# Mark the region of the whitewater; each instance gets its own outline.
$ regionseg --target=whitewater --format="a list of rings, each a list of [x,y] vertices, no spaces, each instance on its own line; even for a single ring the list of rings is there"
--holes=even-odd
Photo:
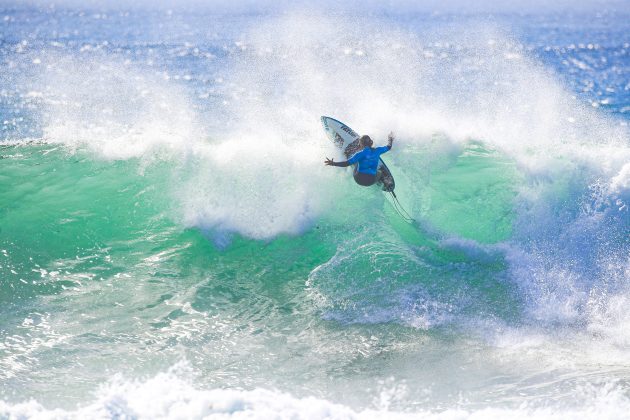
[[[486,1],[478,9],[453,1],[419,5],[402,1],[315,5],[304,2],[85,2],[0,2],[0,418],[72,419],[76,418],[481,419],[624,419],[630,411],[630,9],[627,2],[525,3],[502,7]],[[416,222],[406,223],[379,189],[357,187],[348,171],[324,166],[324,157],[342,158],[321,128],[320,115],[336,117],[383,146],[391,130],[397,135],[393,150],[383,157],[396,179],[396,194]]]

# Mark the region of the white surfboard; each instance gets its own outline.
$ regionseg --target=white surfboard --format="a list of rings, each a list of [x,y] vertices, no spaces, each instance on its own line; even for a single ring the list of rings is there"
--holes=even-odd
[[[329,139],[340,149],[344,152],[346,159],[348,159],[361,149],[359,142],[360,135],[344,123],[330,117],[322,116],[321,121],[324,129]],[[379,164],[377,171],[378,177],[377,183],[385,191],[393,191],[395,187],[395,182],[390,170],[385,164],[381,158]]]

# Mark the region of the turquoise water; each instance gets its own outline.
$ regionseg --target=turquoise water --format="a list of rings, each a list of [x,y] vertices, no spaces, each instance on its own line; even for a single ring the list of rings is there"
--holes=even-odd
[[[376,8],[363,14],[328,16],[297,10],[241,14],[229,8],[220,13],[205,10],[81,9],[71,5],[58,10],[14,5],[3,10],[2,42],[0,181],[0,417],[133,418],[228,416],[336,418],[431,417],[622,418],[630,407],[627,318],[630,242],[630,171],[627,21],[622,11],[579,15],[564,19],[553,13],[528,16],[427,15],[420,11],[395,16]],[[406,224],[379,190],[357,187],[346,170],[324,167],[323,159],[336,153],[319,126],[319,115],[332,115],[383,142],[391,129],[398,139],[385,158],[397,181],[397,195],[416,221]],[[369,34],[357,29],[356,20],[374,29]]]

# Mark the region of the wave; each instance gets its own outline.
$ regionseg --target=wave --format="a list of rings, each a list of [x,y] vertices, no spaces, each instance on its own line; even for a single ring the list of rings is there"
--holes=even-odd
[[[26,101],[41,111],[39,125],[45,142],[63,144],[70,153],[86,154],[94,160],[138,162],[135,176],[143,177],[147,168],[157,167],[171,217],[181,226],[199,228],[221,246],[229,245],[232,235],[267,241],[286,235],[301,235],[321,223],[344,229],[365,229],[371,236],[392,226],[394,238],[401,230],[389,217],[388,205],[378,193],[357,188],[346,174],[322,166],[322,156],[336,156],[336,151],[323,135],[317,116],[331,113],[378,140],[394,129],[399,139],[386,158],[398,180],[399,196],[414,217],[421,221],[420,237],[436,237],[474,262],[483,256],[468,245],[505,243],[503,254],[514,286],[521,288],[532,318],[576,323],[591,308],[591,318],[612,316],[592,299],[622,292],[627,273],[629,178],[628,130],[614,118],[577,103],[561,84],[502,29],[475,23],[414,33],[390,28],[386,19],[362,18],[360,25],[347,17],[292,13],[283,16],[254,19],[210,76],[180,68],[164,70],[133,63],[120,54],[84,49],[78,54],[34,50],[25,55],[25,61],[45,63],[27,82]],[[414,264],[427,256],[407,254],[399,258]],[[217,57],[198,55],[203,66]],[[183,54],[178,49],[164,54]],[[401,246],[412,250],[413,243]]]
[[[39,122],[43,139],[90,152],[96,157],[110,160],[141,159],[141,170],[154,161],[171,161],[175,167],[169,179],[175,190],[169,192],[179,205],[182,224],[263,239],[303,232],[350,192],[345,178],[321,164],[322,156],[336,154],[319,127],[318,115],[333,114],[360,130],[383,140],[390,129],[400,138],[389,157],[395,173],[403,179],[410,207],[425,210],[431,171],[438,165],[448,166],[472,139],[505,156],[524,180],[509,179],[502,188],[516,190],[520,197],[514,207],[535,206],[564,179],[579,176],[582,189],[598,180],[620,190],[613,199],[626,203],[627,185],[617,179],[628,159],[627,129],[604,115],[578,104],[558,81],[527,55],[526,50],[499,29],[482,24],[418,34],[388,28],[386,20],[365,19],[360,26],[348,18],[295,14],[258,20],[245,32],[211,78],[178,69],[165,71],[128,62],[123,56],[91,51],[76,55],[37,51],[28,55],[26,61],[44,60],[39,75],[31,81],[29,101],[41,110]],[[430,212],[417,210],[414,216],[420,218]],[[457,188],[445,182],[440,189]],[[360,27],[372,28],[367,34]]]
[[[36,401],[11,404],[0,401],[0,416],[10,418],[35,418],[58,419],[90,418],[95,419],[132,418],[142,419],[175,418],[204,419],[266,419],[270,418],[313,419],[377,419],[382,418],[401,419],[502,419],[506,418],[549,419],[568,419],[578,417],[589,419],[616,419],[624,417],[630,408],[630,399],[622,385],[614,383],[586,384],[576,386],[572,401],[540,404],[534,402],[524,403],[517,407],[468,407],[464,401],[460,407],[444,409],[401,412],[388,410],[389,403],[400,395],[401,388],[383,388],[375,408],[358,411],[350,407],[313,397],[296,397],[286,393],[267,389],[244,390],[228,389],[199,389],[179,373],[181,366],[144,381],[128,381],[119,376],[113,379],[99,390],[94,401],[72,410],[48,409]]]
[[[454,330],[496,345],[519,349],[554,361],[565,353],[546,350],[574,344],[575,360],[590,365],[627,361],[629,274],[630,137],[626,126],[612,116],[577,101],[558,78],[529,55],[528,50],[501,29],[482,22],[416,32],[392,29],[389,20],[294,13],[275,17],[256,17],[226,45],[213,44],[210,53],[194,43],[180,48],[142,44],[128,47],[143,60],[128,60],[126,51],[66,46],[58,51],[32,49],[21,57],[24,108],[32,109],[41,144],[4,150],[3,169],[14,187],[7,192],[3,231],[14,243],[5,271],[14,284],[2,290],[10,302],[17,295],[53,294],[80,285],[79,275],[112,276],[126,270],[112,265],[109,253],[135,251],[128,270],[138,282],[159,273],[182,272],[159,258],[161,250],[191,247],[199,262],[181,257],[175,261],[203,273],[216,262],[220,285],[232,291],[233,273],[255,265],[241,298],[244,302],[265,275],[290,281],[300,291],[307,280],[305,303],[317,320],[345,326],[392,324],[429,334]],[[395,147],[385,158],[397,179],[398,196],[419,224],[402,224],[380,192],[356,187],[346,172],[322,166],[323,157],[337,153],[321,131],[319,115],[336,115],[357,130],[382,140],[391,129],[398,133]],[[286,408],[268,405],[283,400],[289,413],[315,405],[343,417],[372,415],[318,400],[302,399],[271,391],[199,391],[178,382],[181,400],[165,403],[164,410],[192,409],[187,401],[205,413],[225,399],[236,402],[224,412],[236,415],[238,406],[282,414]],[[146,393],[145,384],[122,381],[108,390],[126,389],[122,396],[101,399],[85,409],[97,416],[113,416],[108,407],[125,413],[144,398],[126,400],[126,392]],[[571,416],[573,408],[527,408],[413,414],[428,416]],[[606,412],[605,402],[615,398],[611,418],[628,406],[624,395],[603,386],[601,395],[585,398],[585,412]],[[8,413],[78,417],[87,412],[50,412],[37,403],[3,406]],[[167,58],[186,57],[195,65],[156,65],[146,50],[156,49]],[[56,262],[71,269],[57,278],[32,272],[34,256],[50,273]],[[84,252],[105,269],[80,266],[73,257]],[[26,179],[41,179],[41,173],[55,186],[33,191]],[[287,261],[299,261],[299,274],[287,273]],[[203,306],[203,293],[195,291],[195,305]],[[220,249],[207,245],[199,230]],[[224,311],[234,309],[226,298]],[[185,393],[200,396],[186,401]],[[602,349],[613,356],[595,355]]]

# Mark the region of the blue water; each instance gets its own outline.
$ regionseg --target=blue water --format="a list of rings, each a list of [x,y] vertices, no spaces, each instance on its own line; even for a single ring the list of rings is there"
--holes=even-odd
[[[0,418],[408,418],[625,418],[630,410],[630,319],[626,310],[630,297],[630,11],[624,2],[538,8],[531,5],[458,9],[456,3],[428,6],[345,5],[326,13],[309,4],[173,4],[67,3],[3,3],[0,12],[0,365]],[[396,133],[394,148],[384,158],[396,179],[397,195],[416,222],[406,223],[379,189],[357,187],[347,170],[323,166],[324,156],[340,158],[319,124],[320,115],[331,115],[384,145],[389,131]]]

